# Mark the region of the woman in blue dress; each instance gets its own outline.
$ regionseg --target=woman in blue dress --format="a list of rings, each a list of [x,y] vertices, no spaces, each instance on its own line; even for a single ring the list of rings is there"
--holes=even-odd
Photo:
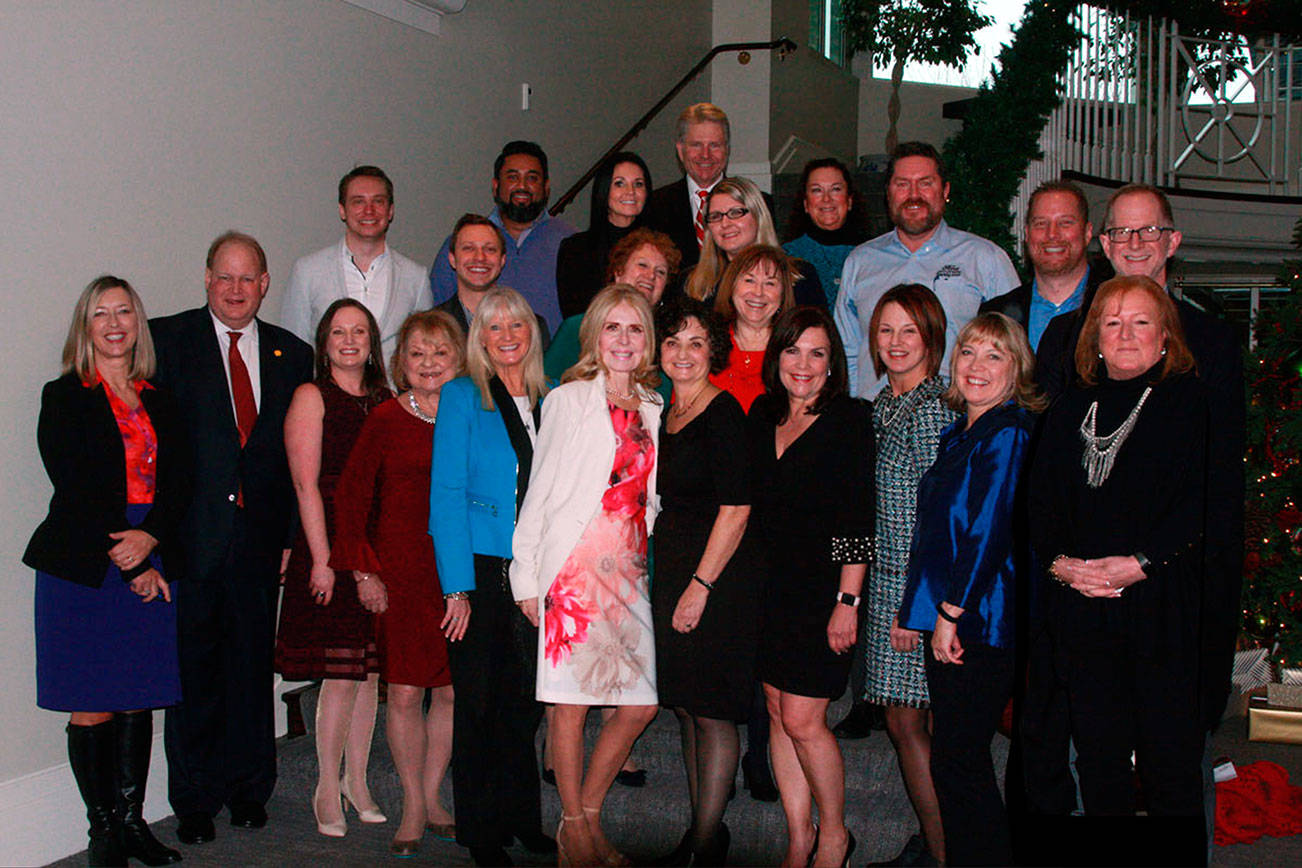
[[[951,407],[965,414],[942,433],[935,462],[920,483],[908,581],[898,614],[900,627],[924,632],[927,679],[934,725],[931,750],[931,773],[941,814],[947,865],[1011,864],[1012,855],[1006,814],[996,780],[989,746],[1014,687],[1013,622],[1021,575],[1014,510],[1033,425],[1033,414],[1044,406],[1033,385],[1034,358],[1022,327],[1002,314],[990,313],[973,318],[960,332],[951,358],[951,384],[944,397]]]
[[[70,764],[88,812],[90,865],[125,865],[128,856],[154,866],[180,861],[180,854],[155,840],[141,814],[152,743],[152,710],[181,701],[173,587],[163,578],[163,563],[185,495],[177,468],[178,430],[171,399],[146,382],[154,373],[155,357],[142,302],[126,280],[106,275],[93,280],[78,298],[63,351],[63,376],[45,385],[37,429],[41,458],[54,487],[48,515],[34,533],[22,560],[37,571],[35,614],[38,707],[71,713],[67,731]]]

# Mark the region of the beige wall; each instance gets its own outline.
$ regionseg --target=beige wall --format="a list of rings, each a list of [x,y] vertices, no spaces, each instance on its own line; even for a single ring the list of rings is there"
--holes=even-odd
[[[858,153],[857,133],[859,120],[860,83],[854,76],[808,47],[809,7],[807,0],[772,0],[773,37],[787,36],[799,45],[799,50],[782,62],[772,59],[772,98],[769,140],[770,155],[775,157],[793,135],[827,153],[853,165]]]
[[[32,576],[19,557],[51,491],[34,447],[39,385],[57,374],[58,355],[73,301],[90,277],[108,270],[133,280],[154,315],[200,304],[202,256],[211,237],[232,225],[255,233],[268,249],[273,286],[264,311],[274,321],[291,260],[336,240],[340,233],[333,202],[337,177],[358,161],[379,163],[397,182],[397,218],[390,237],[396,249],[427,263],[460,212],[488,209],[491,160],[504,140],[537,139],[550,153],[556,196],[706,50],[711,38],[709,0],[535,0],[471,0],[465,12],[444,18],[441,36],[430,35],[334,0],[50,0],[0,4],[0,161],[10,188],[0,246],[0,314],[7,323],[0,400],[9,421],[0,435],[7,508],[0,522],[0,695],[6,698],[0,714],[0,784],[63,761],[63,716],[36,710],[31,626]],[[635,141],[662,180],[674,178],[668,115]],[[519,110],[522,82],[533,85],[532,110]],[[682,104],[708,96],[703,82],[683,93]],[[570,217],[586,224],[586,195]]]
[[[904,82],[901,88],[901,113],[898,123],[899,141],[922,140],[942,148],[945,140],[959,131],[962,122],[955,120],[945,120],[942,115],[944,103],[976,96],[976,89]],[[858,113],[858,152],[862,155],[877,155],[885,152],[884,140],[888,126],[887,106],[891,91],[890,80],[874,78],[863,54],[854,57],[852,69],[860,78]]]

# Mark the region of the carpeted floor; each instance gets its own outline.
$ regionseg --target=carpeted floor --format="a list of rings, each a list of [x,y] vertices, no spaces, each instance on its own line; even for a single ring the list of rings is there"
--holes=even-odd
[[[350,814],[347,838],[338,841],[317,835],[309,801],[315,782],[315,758],[311,736],[284,741],[279,745],[280,781],[268,808],[270,823],[261,831],[236,830],[217,817],[217,841],[196,847],[181,847],[187,866],[368,865],[393,861],[387,852],[400,809],[400,789],[384,740],[382,720],[377,726],[371,765],[372,793],[392,819],[386,825],[362,825]],[[604,814],[611,840],[640,864],[673,848],[687,825],[687,799],[679,751],[677,726],[673,715],[664,710],[636,746],[635,756],[648,770],[648,785],[640,790],[614,786]],[[893,752],[884,733],[876,732],[866,740],[842,742],[847,772],[847,823],[860,842],[852,863],[857,866],[894,855],[916,828],[897,770]],[[776,865],[786,845],[781,807],[753,800],[741,789],[724,818],[732,833],[731,865]],[[1215,754],[1229,756],[1239,765],[1268,758],[1288,768],[1295,783],[1302,783],[1302,746],[1247,743],[1242,720],[1223,724],[1215,742]],[[1228,866],[1302,865],[1302,836],[1215,849],[1214,864]],[[466,850],[426,835],[420,852],[410,863],[440,865],[471,865]],[[544,830],[553,833],[561,811],[555,788],[543,785]],[[177,847],[174,818],[155,823],[155,832],[166,844]],[[550,865],[549,859],[530,855],[517,846],[508,852],[518,865]],[[999,736],[993,749],[1001,767],[1008,744]],[[85,865],[84,852],[54,864],[61,866]],[[600,716],[590,715],[588,737],[594,736]],[[844,700],[833,709],[833,720],[840,720]],[[445,795],[450,805],[450,782],[445,783]]]

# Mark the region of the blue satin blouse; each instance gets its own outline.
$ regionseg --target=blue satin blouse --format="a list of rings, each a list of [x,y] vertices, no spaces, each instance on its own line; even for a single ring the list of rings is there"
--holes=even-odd
[[[1011,401],[982,414],[968,430],[966,417],[960,418],[941,434],[936,461],[923,477],[918,488],[917,518],[912,542],[908,580],[898,616],[903,628],[929,632],[935,629],[938,605],[943,601],[965,609],[956,627],[960,641],[1011,649],[1013,642],[1017,548],[1021,543],[1014,531],[1014,509],[1019,481],[1027,456],[1033,423],[1032,415]]]

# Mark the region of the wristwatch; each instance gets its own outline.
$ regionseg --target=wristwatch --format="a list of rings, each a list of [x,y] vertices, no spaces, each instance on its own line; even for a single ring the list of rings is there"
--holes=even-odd
[[[838,592],[836,596],[836,602],[845,605],[856,608],[860,605],[861,597],[844,592]]]

